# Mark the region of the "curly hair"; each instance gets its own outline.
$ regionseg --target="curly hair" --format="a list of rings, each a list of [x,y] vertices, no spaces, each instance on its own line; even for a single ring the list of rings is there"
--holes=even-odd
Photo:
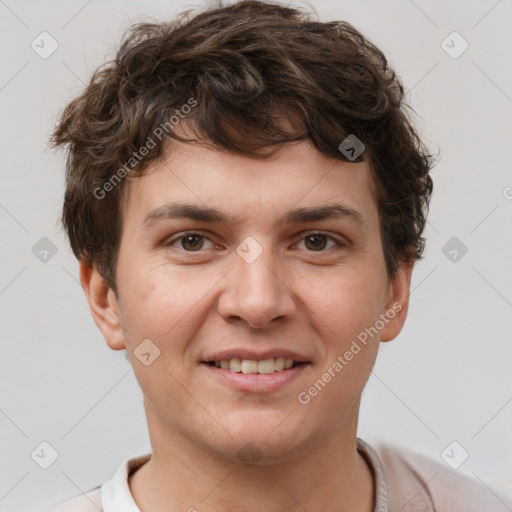
[[[421,257],[424,246],[423,232],[432,188],[430,173],[434,160],[411,123],[403,86],[381,51],[350,24],[343,21],[319,22],[308,12],[264,1],[246,0],[227,5],[220,2],[214,7],[195,13],[187,10],[171,22],[134,24],[125,33],[115,57],[94,72],[87,87],[66,106],[50,138],[50,147],[65,145],[67,150],[65,199],[61,219],[76,257],[96,266],[111,288],[116,292],[115,271],[122,229],[121,204],[124,178],[142,176],[150,163],[163,157],[167,137],[210,146],[216,149],[256,158],[265,158],[282,144],[307,139],[324,155],[343,161],[367,161],[375,184],[383,249],[388,275],[393,278],[401,261],[413,261]],[[163,137],[148,137],[159,127],[168,126],[170,117],[181,112],[180,106],[194,105],[187,117],[195,138],[185,138],[168,128]],[[338,146],[350,135],[355,135],[365,146],[364,152],[355,159],[348,159]],[[151,149],[133,165],[134,155],[152,139]],[[108,198],[98,197],[98,190],[108,190]],[[289,122],[285,129],[280,114],[284,113]]]

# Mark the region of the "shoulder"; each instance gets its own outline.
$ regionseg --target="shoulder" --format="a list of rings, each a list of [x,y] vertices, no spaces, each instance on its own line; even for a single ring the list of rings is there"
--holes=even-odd
[[[41,512],[90,512],[122,510],[124,512],[139,510],[133,500],[129,487],[128,480],[129,476],[143,465],[151,458],[151,454],[145,454],[133,458],[125,459],[123,463],[119,466],[112,479],[81,495],[57,504]]]
[[[473,478],[451,468],[446,464],[405,448],[381,442],[374,447],[382,464],[388,489],[389,511],[426,510],[435,510],[441,512],[479,512],[505,510],[512,510],[512,495],[485,482],[481,479]]]
[[[84,494],[54,505],[50,508],[44,510],[43,512],[98,512],[98,510],[103,510],[101,498],[101,487],[98,487]]]

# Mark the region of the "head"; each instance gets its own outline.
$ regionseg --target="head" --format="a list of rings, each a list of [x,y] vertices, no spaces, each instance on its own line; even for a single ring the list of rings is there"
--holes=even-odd
[[[151,432],[169,429],[217,453],[234,455],[250,439],[270,458],[311,445],[340,428],[354,429],[360,397],[374,362],[380,342],[395,338],[406,318],[411,270],[423,249],[422,233],[432,185],[429,173],[433,161],[410,122],[403,87],[380,50],[346,22],[321,23],[302,11],[265,2],[247,1],[182,16],[173,22],[135,25],[126,34],[114,60],[97,69],[85,90],[66,107],[50,141],[55,146],[66,145],[68,153],[65,199],[62,218],[73,252],[80,261],[82,282],[94,318],[111,349],[127,349],[145,397]],[[296,378],[275,389],[250,391],[228,384],[215,375],[215,361],[231,359],[243,351],[249,359],[277,351],[301,362]],[[140,347],[158,357],[146,366],[137,355]],[[296,412],[271,435],[272,430],[292,408]],[[349,351],[353,354],[344,364],[337,359]]]

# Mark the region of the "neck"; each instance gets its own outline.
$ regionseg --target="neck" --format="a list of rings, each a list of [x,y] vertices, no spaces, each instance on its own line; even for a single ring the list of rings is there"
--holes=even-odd
[[[265,457],[251,465],[224,458],[175,431],[171,432],[155,418],[148,415],[153,450],[151,459],[130,477],[129,486],[135,501],[141,510],[148,512],[160,510],[182,510],[192,512],[218,512],[228,510],[243,510],[249,512],[265,510],[271,512],[289,511],[327,512],[372,512],[374,508],[374,485],[372,473],[362,456],[357,452],[355,427],[334,432],[326,443],[324,437],[288,455],[285,460],[275,460]]]

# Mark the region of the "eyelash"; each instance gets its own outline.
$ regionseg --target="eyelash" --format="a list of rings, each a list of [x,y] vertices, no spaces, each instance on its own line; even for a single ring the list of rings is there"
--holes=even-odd
[[[328,238],[336,244],[337,248],[341,248],[346,245],[331,235],[320,231],[313,231],[307,233],[302,236],[300,241],[304,240],[308,237],[317,235]],[[190,231],[191,232],[186,232],[178,237],[173,238],[164,243],[165,246],[170,246],[177,242],[185,239],[189,236],[194,235],[209,240],[207,236],[198,232]],[[201,250],[197,251],[188,251],[181,248],[182,252],[192,253],[190,254],[205,252]],[[331,249],[323,249],[318,251],[307,251],[313,253],[320,253],[325,252]],[[210,242],[215,243],[211,241],[211,239]]]

